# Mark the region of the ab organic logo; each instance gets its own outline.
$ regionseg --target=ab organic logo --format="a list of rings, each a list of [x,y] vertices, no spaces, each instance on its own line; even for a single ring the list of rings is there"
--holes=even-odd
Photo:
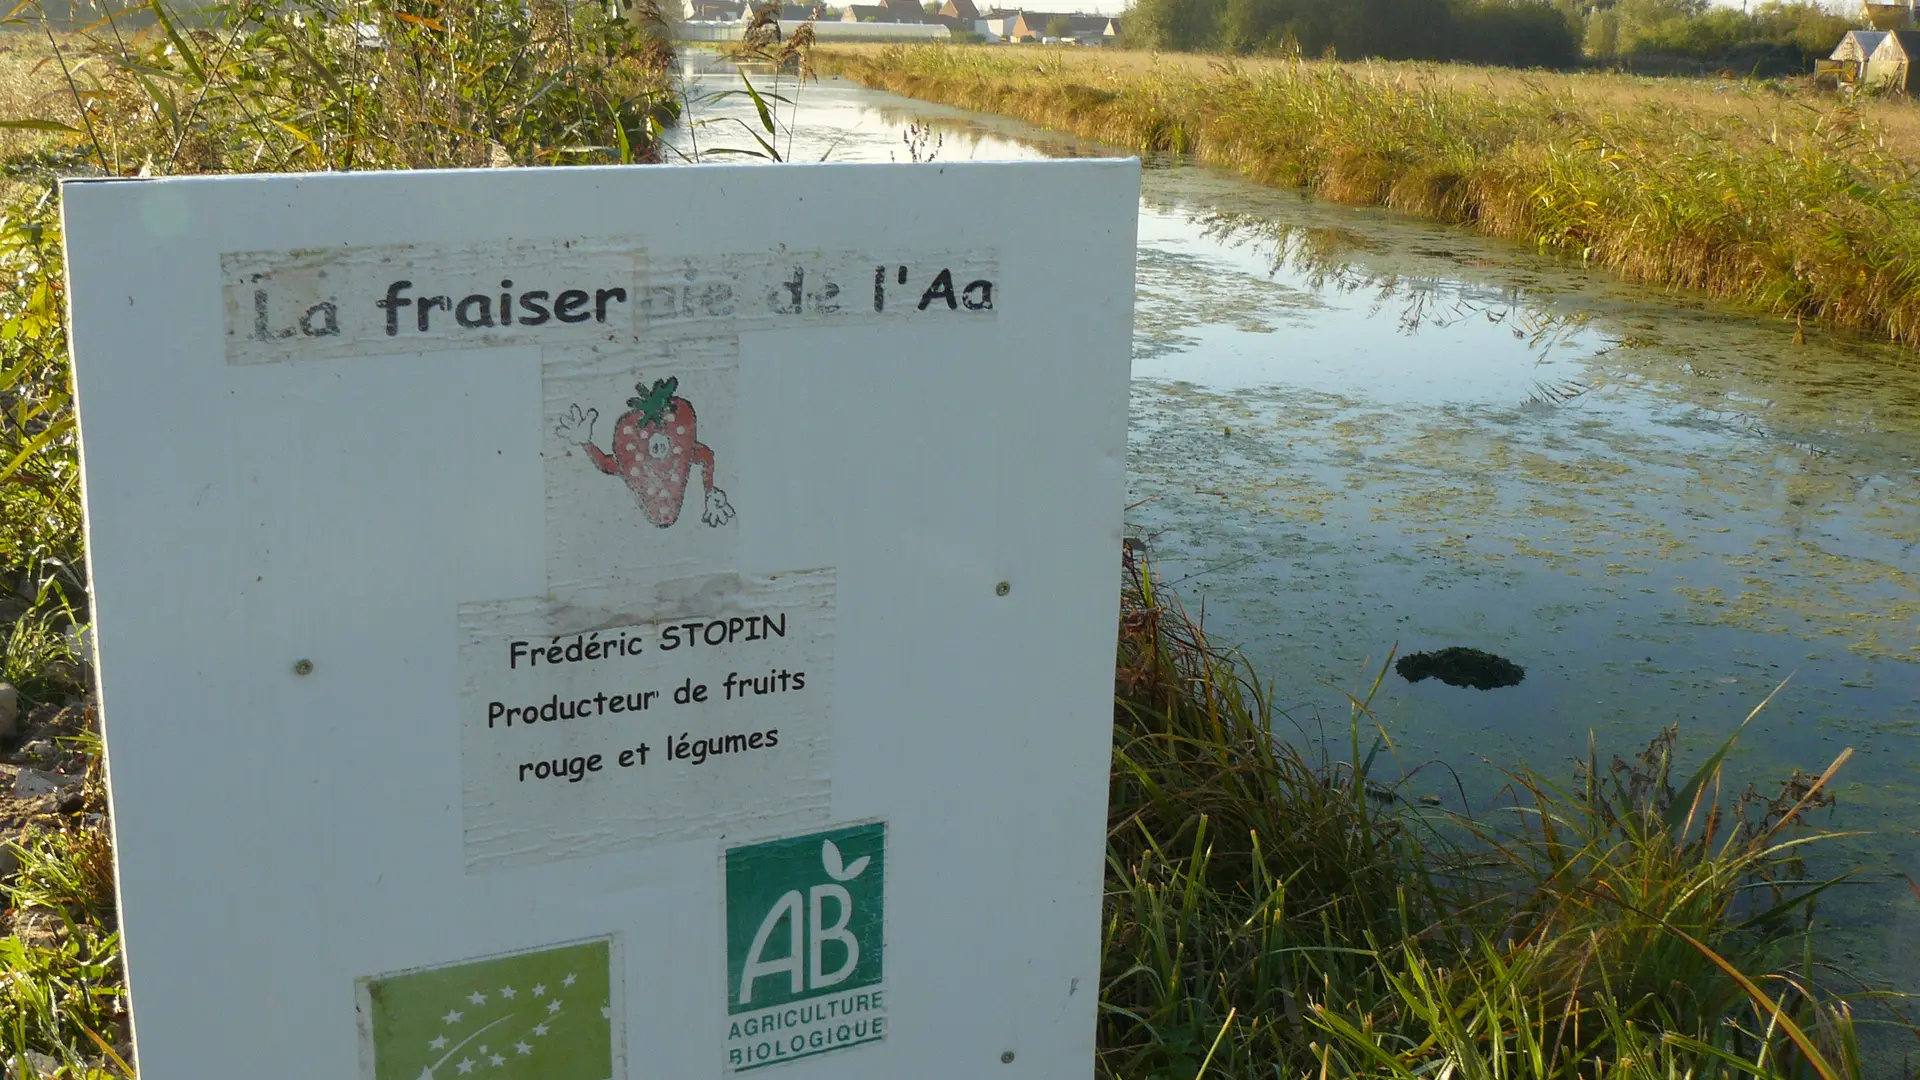
[[[732,1071],[745,1071],[880,1040],[885,1034],[883,971],[885,824],[875,822],[728,849],[724,856],[728,1007],[727,1064]]]

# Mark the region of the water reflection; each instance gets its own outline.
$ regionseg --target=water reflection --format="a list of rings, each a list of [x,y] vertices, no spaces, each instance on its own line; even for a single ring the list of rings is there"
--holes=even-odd
[[[1371,319],[1390,313],[1402,335],[1415,336],[1425,327],[1445,329],[1463,321],[1478,320],[1503,329],[1535,353],[1537,363],[1549,363],[1558,349],[1583,347],[1585,330],[1595,317],[1586,311],[1557,311],[1542,307],[1516,286],[1482,287],[1434,273],[1413,273],[1382,260],[1383,244],[1350,228],[1283,221],[1249,213],[1208,210],[1186,216],[1202,237],[1228,248],[1246,247],[1266,257],[1268,277],[1292,275],[1312,294],[1334,293],[1370,299],[1364,313]],[[1538,382],[1530,399],[1552,404],[1567,401],[1593,388],[1593,384]],[[1466,266],[1497,268],[1500,263],[1439,248],[1414,246],[1405,253],[1419,259],[1455,261]]]
[[[1737,766],[1750,776],[1825,765],[1844,745],[1859,749],[1841,792],[1850,826],[1884,829],[1853,852],[1882,881],[1916,871],[1920,665],[1920,380],[1911,356],[1866,344],[1794,341],[1794,329],[1645,293],[1518,249],[1380,213],[1329,207],[1192,171],[1150,176],[1143,208],[1132,455],[1133,525],[1221,637],[1239,644],[1304,715],[1334,705],[1323,683],[1362,687],[1392,650],[1480,647],[1525,665],[1524,682],[1489,692],[1389,678],[1374,704],[1407,761],[1435,755],[1457,765],[1482,796],[1498,779],[1476,759],[1551,767],[1578,754],[1591,730],[1602,746],[1625,751],[1676,720],[1696,745],[1718,739],[1782,680],[1788,684],[1752,731]],[[1842,899],[1831,912],[1861,937],[1860,955],[1895,956],[1894,972],[1914,970],[1914,912],[1862,909]]]

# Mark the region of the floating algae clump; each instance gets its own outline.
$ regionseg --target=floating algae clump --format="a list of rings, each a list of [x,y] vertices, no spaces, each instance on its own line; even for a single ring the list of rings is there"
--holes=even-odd
[[[1524,669],[1507,659],[1481,650],[1464,647],[1450,647],[1433,652],[1411,653],[1400,658],[1395,665],[1396,672],[1410,682],[1418,682],[1430,676],[1452,686],[1470,687],[1482,690],[1516,685],[1524,679]]]

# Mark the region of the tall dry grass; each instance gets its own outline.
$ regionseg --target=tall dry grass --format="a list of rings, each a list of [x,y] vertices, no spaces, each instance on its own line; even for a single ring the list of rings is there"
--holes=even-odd
[[[1269,74],[1299,65],[1309,69],[1336,68],[1354,72],[1369,80],[1409,76],[1448,91],[1484,91],[1502,99],[1522,98],[1544,92],[1569,101],[1583,109],[1617,112],[1646,109],[1669,110],[1701,122],[1732,118],[1748,120],[1758,130],[1808,110],[1827,110],[1840,102],[1830,93],[1815,90],[1807,79],[1758,80],[1639,75],[1609,70],[1562,72],[1458,63],[1363,60],[1353,61],[1295,60],[1267,57],[1235,57],[1230,62],[1233,68],[1253,75]],[[1046,60],[1084,79],[1161,74],[1209,76],[1222,70],[1223,58],[1216,54],[1160,52],[1126,49],[1077,49],[1054,51]],[[1867,97],[1856,102],[1859,111],[1879,128],[1891,152],[1911,163],[1920,164],[1920,108],[1898,97]],[[878,54],[887,46],[872,44],[834,44],[834,51],[846,54]],[[1039,55],[1040,49],[1028,48],[1026,55]]]
[[[1111,59],[1032,49],[892,46],[878,49],[825,49],[815,58],[820,69],[894,92],[1014,117],[1143,153],[1186,153],[1268,184],[1307,188],[1330,200],[1386,206],[1568,254],[1641,283],[1695,290],[1771,314],[1920,347],[1920,201],[1913,188],[1920,124],[1888,126],[1886,106],[1864,107],[1764,83],[1713,94],[1683,81],[1483,73],[1446,65],[1280,61],[1250,65],[1124,55]]]
[[[52,37],[23,30],[0,31],[0,121],[17,121],[21,118],[41,118],[69,126],[79,126],[82,122],[72,91],[63,74],[55,49],[76,51],[85,44],[71,33],[57,32]],[[19,187],[10,175],[20,170],[20,163],[59,157],[70,142],[61,133],[30,126],[0,126],[0,161],[10,166],[0,173],[0,197]]]
[[[306,171],[651,161],[658,157],[662,130],[681,108],[668,74],[673,54],[652,0],[627,5],[648,17],[616,18],[602,5],[543,0],[503,5],[469,0],[330,0],[293,6],[262,0],[230,0],[177,10],[166,0],[148,0],[76,29],[57,29],[36,0],[22,0],[2,24],[0,75],[18,99],[0,113],[0,127],[17,135],[67,134],[45,145],[84,152],[85,168],[106,175]],[[62,161],[41,174],[72,173],[81,161]],[[0,161],[21,172],[20,156],[0,149]]]

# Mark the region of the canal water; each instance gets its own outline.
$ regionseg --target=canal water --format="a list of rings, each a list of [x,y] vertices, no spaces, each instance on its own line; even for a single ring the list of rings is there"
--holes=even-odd
[[[1920,873],[1920,357],[1617,282],[1530,249],[1381,211],[1331,205],[1175,161],[1147,161],[1140,207],[1127,526],[1215,641],[1239,648],[1303,735],[1347,734],[1346,690],[1364,697],[1390,655],[1459,645],[1495,653],[1525,668],[1520,684],[1486,691],[1385,674],[1370,708],[1402,768],[1446,762],[1417,773],[1408,791],[1484,811],[1501,785],[1498,767],[1523,764],[1564,782],[1589,745],[1629,759],[1664,726],[1679,723],[1684,760],[1696,763],[1778,687],[1730,760],[1729,780],[1769,788],[1796,767],[1816,774],[1848,747],[1833,825],[1869,831],[1843,855],[1866,883],[1824,909],[1843,925],[1851,961],[1920,990],[1920,906],[1900,875]],[[776,147],[792,161],[953,161],[1107,155],[1113,151],[1003,120],[886,95],[829,78],[794,91]],[[678,146],[756,148],[750,101],[724,97],[694,104],[711,123],[677,133]],[[692,80],[697,93],[738,87],[737,74],[712,70]]]

